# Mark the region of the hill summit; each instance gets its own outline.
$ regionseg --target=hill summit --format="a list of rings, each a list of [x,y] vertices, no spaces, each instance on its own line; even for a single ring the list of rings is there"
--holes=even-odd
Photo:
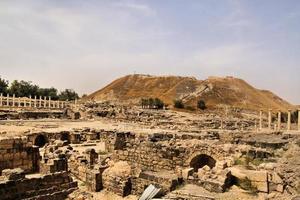
[[[264,109],[272,109],[285,111],[288,109],[294,107],[291,104],[269,91],[257,89],[253,87],[246,82],[244,80],[232,77],[210,77],[205,80],[198,80],[192,77],[170,76],[156,76],[135,74],[122,77],[114,81],[105,87],[89,95],[86,99],[98,101],[104,101],[108,100],[113,101],[118,101],[124,103],[131,103],[136,104],[143,98],[159,98],[168,104],[172,104],[175,99],[180,99],[187,105],[195,106],[198,99],[204,100],[209,107],[213,107],[226,105],[253,110]]]

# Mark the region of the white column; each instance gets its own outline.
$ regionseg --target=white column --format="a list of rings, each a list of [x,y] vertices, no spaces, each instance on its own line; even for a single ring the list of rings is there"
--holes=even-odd
[[[37,96],[35,94],[34,99],[34,106],[36,109],[37,105]]]
[[[39,108],[43,107],[42,106],[42,98],[43,97],[39,96]]]
[[[15,94],[13,94],[12,101],[12,106],[15,107]]]
[[[279,132],[281,128],[281,111],[278,111],[278,123],[277,125],[278,127]]]
[[[23,96],[24,100],[23,98],[24,106],[24,107],[28,106],[26,104],[26,98],[24,97]]]
[[[259,129],[262,130],[262,110],[260,110],[259,119]]]
[[[9,106],[9,94],[7,94],[7,106]]]
[[[22,98],[18,97],[18,107],[21,107],[21,99]]]
[[[51,108],[51,96],[49,96],[49,108]]]
[[[291,110],[288,110],[288,117],[287,126],[287,130],[291,130]]]
[[[60,101],[58,99],[57,104],[57,108],[60,108]]]
[[[268,129],[271,130],[272,116],[272,112],[271,114],[272,110],[270,109],[269,108],[268,117]]]
[[[45,95],[44,98],[44,105],[43,105],[45,109],[46,107],[47,100],[46,102],[47,97]]]
[[[29,99],[29,107],[32,107],[32,99],[30,94]]]
[[[61,107],[64,108],[64,102],[62,100],[61,105]]]
[[[3,94],[1,92],[0,97],[0,106],[3,106]]]

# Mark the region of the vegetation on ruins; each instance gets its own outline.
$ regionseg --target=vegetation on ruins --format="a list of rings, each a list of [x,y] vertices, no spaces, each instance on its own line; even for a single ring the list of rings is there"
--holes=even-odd
[[[246,177],[245,179],[239,180],[237,181],[237,185],[243,189],[248,191],[255,195],[256,194],[258,193],[257,187],[252,184],[251,181],[252,180],[250,180]]]
[[[183,109],[184,108],[184,104],[183,104],[182,100],[177,100],[179,99],[175,100],[174,101],[174,107],[176,108]]]
[[[27,81],[21,80],[22,81],[15,80],[9,84],[8,80],[2,79],[0,76],[0,91],[3,95],[7,95],[7,94],[11,95],[15,94],[16,97],[29,97],[31,94],[32,98],[34,96],[40,96],[45,97],[43,96],[51,97],[52,100],[73,100],[79,98],[78,94],[73,90],[71,89],[66,89],[60,92],[55,88],[54,87],[48,88],[41,88],[37,85],[33,84],[31,81]]]
[[[198,100],[197,105],[198,108],[202,110],[205,110],[207,108],[204,100]]]
[[[141,100],[141,104],[142,108],[157,109],[163,109],[163,108],[165,105],[163,101],[161,99],[157,98],[142,98]]]

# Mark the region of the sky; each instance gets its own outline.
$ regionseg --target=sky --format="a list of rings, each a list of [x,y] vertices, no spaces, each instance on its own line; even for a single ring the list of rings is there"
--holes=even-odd
[[[0,76],[11,81],[16,79],[30,81],[43,87],[70,88],[74,89],[81,94],[88,94],[101,88],[115,79],[128,74],[176,75],[185,76],[192,76],[202,80],[210,76],[234,76],[243,79],[255,87],[270,90],[276,94],[294,104],[300,104],[300,0],[138,0],[0,0]]]

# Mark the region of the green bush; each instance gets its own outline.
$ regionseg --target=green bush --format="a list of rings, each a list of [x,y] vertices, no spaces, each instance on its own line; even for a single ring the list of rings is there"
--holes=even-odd
[[[141,104],[142,108],[158,109],[163,109],[165,105],[163,101],[158,98],[142,98],[141,100]]]
[[[197,107],[202,110],[205,110],[207,108],[204,100],[199,100],[197,103]]]
[[[184,108],[184,104],[183,104],[182,100],[174,100],[174,107],[179,109],[183,109]]]

